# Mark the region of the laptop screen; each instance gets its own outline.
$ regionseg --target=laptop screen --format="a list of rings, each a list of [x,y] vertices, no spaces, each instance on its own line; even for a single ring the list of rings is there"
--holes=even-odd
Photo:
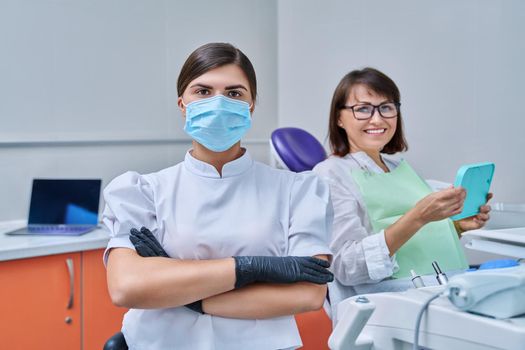
[[[34,179],[32,189],[28,222],[29,225],[40,224],[59,225],[63,224],[68,225],[96,225],[98,220],[98,212],[100,196],[101,179]]]

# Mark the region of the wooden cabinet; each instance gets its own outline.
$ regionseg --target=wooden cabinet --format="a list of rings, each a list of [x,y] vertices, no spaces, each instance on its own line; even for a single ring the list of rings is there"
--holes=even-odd
[[[299,348],[302,350],[328,350],[328,340],[332,330],[332,322],[323,309],[319,310],[295,315],[296,320],[303,344],[303,347]]]
[[[121,329],[123,316],[127,309],[115,307],[112,303],[107,289],[106,276],[106,271],[102,262],[102,258],[104,250],[91,250],[82,253],[83,265],[83,319],[84,323],[83,330],[83,350],[101,350],[105,342],[113,335]]]
[[[70,350],[76,349],[91,350],[101,350],[106,339],[121,328],[122,317],[126,310],[113,306],[110,301],[106,286],[105,271],[102,261],[103,249],[78,253],[63,254],[0,262],[0,346],[13,350],[37,349]]]
[[[81,342],[81,305],[80,294],[81,253],[73,253],[10,261],[0,262],[0,344],[10,349],[50,349],[67,350],[80,348]]]

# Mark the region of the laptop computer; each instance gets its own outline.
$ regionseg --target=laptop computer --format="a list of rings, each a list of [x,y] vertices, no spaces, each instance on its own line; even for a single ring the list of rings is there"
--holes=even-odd
[[[101,179],[33,179],[28,222],[27,227],[6,233],[10,235],[63,235],[72,236],[81,235],[97,228],[101,183]]]

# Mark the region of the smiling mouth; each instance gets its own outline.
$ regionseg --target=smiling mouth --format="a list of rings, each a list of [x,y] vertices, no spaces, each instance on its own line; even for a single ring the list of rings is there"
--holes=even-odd
[[[364,130],[365,133],[370,134],[382,134],[386,132],[386,129],[382,128],[383,129],[372,129]]]

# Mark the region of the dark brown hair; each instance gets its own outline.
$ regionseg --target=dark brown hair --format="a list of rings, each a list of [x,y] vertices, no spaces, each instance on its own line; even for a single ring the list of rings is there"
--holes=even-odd
[[[344,76],[336,88],[332,99],[329,117],[329,138],[331,149],[334,155],[340,156],[344,156],[350,152],[350,144],[345,130],[338,125],[341,110],[344,106],[353,87],[357,85],[364,85],[377,94],[384,97],[396,103],[400,103],[400,92],[394,81],[383,73],[373,68],[368,67],[361,70],[354,70]],[[399,110],[397,121],[396,131],[392,138],[384,147],[382,152],[388,154],[393,154],[401,151],[405,151],[409,148],[403,133],[401,110]]]
[[[208,43],[198,48],[192,52],[185,62],[180,72],[177,83],[177,89],[179,98],[183,94],[189,83],[198,77],[211,70],[229,64],[236,64],[244,73],[248,80],[253,102],[255,102],[257,94],[257,87],[255,71],[250,61],[244,53],[229,43]]]

